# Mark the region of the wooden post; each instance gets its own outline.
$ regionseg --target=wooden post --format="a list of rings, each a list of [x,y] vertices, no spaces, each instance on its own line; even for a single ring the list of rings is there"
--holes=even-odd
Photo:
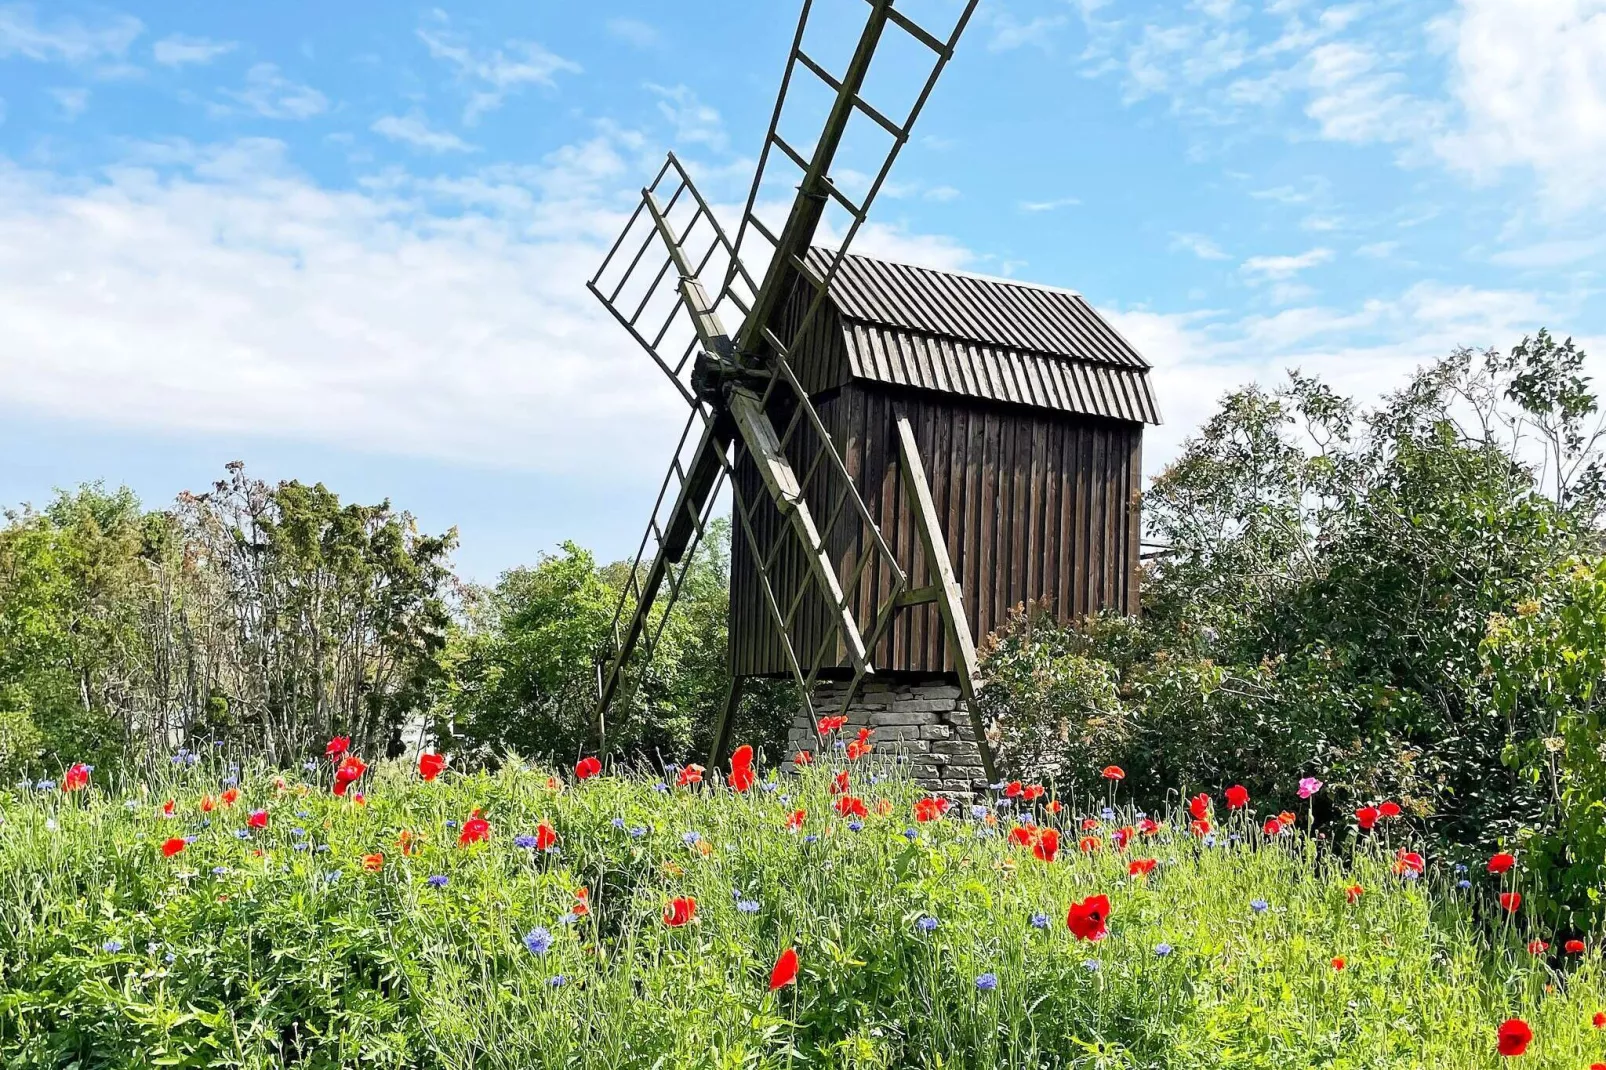
[[[906,417],[899,416],[896,421],[900,462],[915,527],[921,542],[949,646],[959,669],[960,688],[966,704],[984,772],[989,782],[997,781],[997,771],[976,700],[981,684],[978,658],[963,605],[960,588],[954,573],[911,425]]]
[[[731,726],[740,703],[745,683],[745,677],[733,675],[729,683],[726,696],[714,728],[707,765],[708,769],[717,769],[724,761],[726,757],[725,751]]]

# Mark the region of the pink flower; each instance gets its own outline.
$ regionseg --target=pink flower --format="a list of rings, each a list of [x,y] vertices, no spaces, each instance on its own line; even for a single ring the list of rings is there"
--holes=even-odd
[[[1301,799],[1308,799],[1319,791],[1325,785],[1319,779],[1312,777],[1305,777],[1299,781],[1297,793]]]

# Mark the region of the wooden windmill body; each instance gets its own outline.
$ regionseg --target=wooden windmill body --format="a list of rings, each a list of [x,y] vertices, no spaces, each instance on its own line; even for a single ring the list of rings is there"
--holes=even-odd
[[[1074,292],[871,260],[846,251],[975,7],[970,0],[948,34],[940,36],[903,15],[891,0],[868,0],[863,30],[843,71],[831,74],[803,48],[811,4],[806,2],[746,207],[732,242],[675,156],[666,163],[589,287],[670,378],[692,411],[645,533],[600,669],[596,732],[605,748],[609,721],[626,715],[720,492],[729,486],[732,520],[730,650],[733,685],[715,731],[711,765],[723,758],[726,725],[748,678],[790,676],[799,687],[793,738],[799,750],[824,745],[818,718],[838,712],[876,728],[881,742],[914,758],[916,776],[943,790],[963,791],[998,774],[972,700],[981,679],[974,646],[1017,602],[1045,600],[1066,620],[1107,608],[1136,610],[1141,433],[1158,415],[1142,357]],[[925,75],[900,123],[863,96],[867,72],[885,35],[897,35],[926,54]],[[858,125],[888,141],[866,195],[850,199],[829,177],[837,149]],[[831,103],[807,155],[781,132],[790,96],[809,78],[830,90]],[[775,187],[777,170],[796,193],[784,222],[762,218],[760,192]],[[828,210],[843,215],[834,248],[813,245]]]

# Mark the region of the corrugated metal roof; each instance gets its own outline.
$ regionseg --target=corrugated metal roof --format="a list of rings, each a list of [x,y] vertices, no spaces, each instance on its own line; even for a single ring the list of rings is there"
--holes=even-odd
[[[1158,409],[1145,369],[1071,360],[997,346],[989,346],[847,320],[843,330],[852,373],[856,378],[1140,423],[1161,423]]]
[[[841,317],[853,376],[877,381],[1136,422],[1160,423],[1159,411],[1147,377],[1149,363],[1079,295],[1072,291],[894,263],[851,254],[844,258],[831,287],[831,300]],[[817,276],[823,275],[832,253],[815,248],[808,259]]]

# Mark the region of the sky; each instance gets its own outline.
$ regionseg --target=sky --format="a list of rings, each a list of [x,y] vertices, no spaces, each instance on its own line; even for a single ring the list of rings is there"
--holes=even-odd
[[[389,499],[430,531],[459,527],[458,571],[482,582],[574,539],[608,559],[633,553],[685,412],[669,385],[583,286],[671,148],[723,215],[742,203],[796,22],[795,0],[493,2],[414,6],[389,0],[19,4],[0,1],[0,504],[37,503],[84,480],[129,485],[151,506],[207,486],[235,459],[260,478],[322,481],[349,500]],[[1606,0],[983,0],[854,249],[870,254],[1078,289],[1148,357],[1165,422],[1146,436],[1146,469],[1158,471],[1228,389],[1300,368],[1365,401],[1401,384],[1412,368],[1459,345],[1507,348],[1542,325],[1606,356],[1600,265],[1606,242]],[[851,44],[861,2],[816,0],[808,41],[827,60]],[[934,25],[952,21],[961,0],[907,0],[899,5]],[[896,96],[900,69],[892,59],[870,82]]]

